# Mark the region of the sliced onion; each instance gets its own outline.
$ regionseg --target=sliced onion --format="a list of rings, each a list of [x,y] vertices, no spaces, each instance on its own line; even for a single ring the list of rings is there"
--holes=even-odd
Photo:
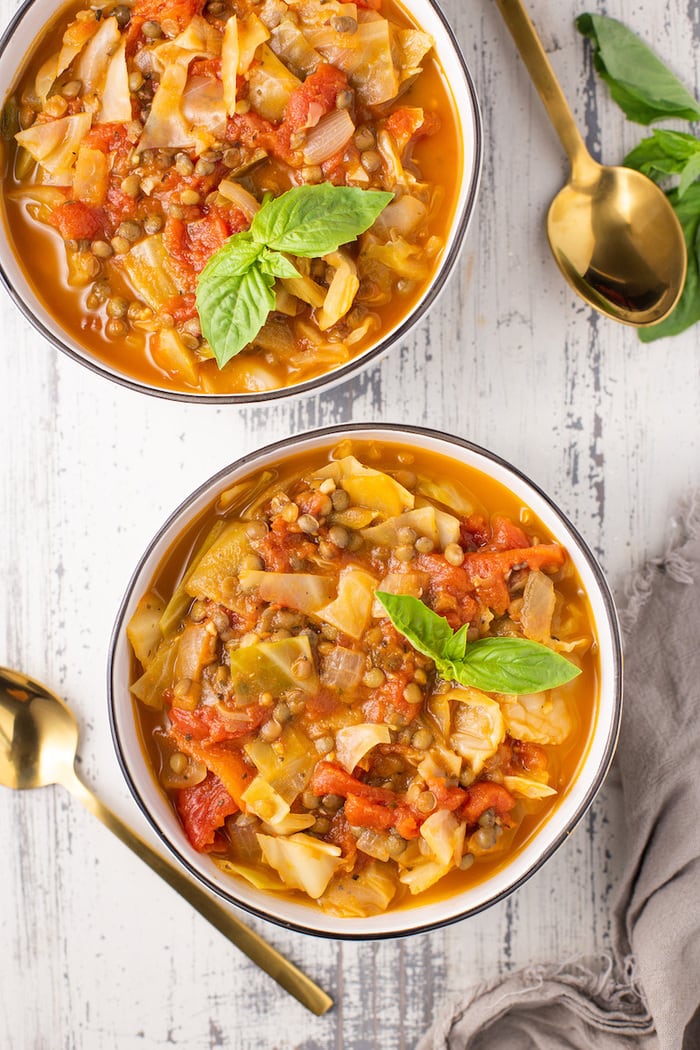
[[[365,658],[362,653],[337,645],[326,656],[323,664],[322,679],[327,684],[342,689],[354,689],[361,681],[365,668]]]
[[[316,126],[308,134],[304,148],[304,159],[306,164],[311,165],[320,164],[344,149],[354,133],[355,126],[347,110],[343,109],[337,109],[320,120]]]
[[[225,198],[231,202],[251,221],[260,208],[260,205],[253,195],[241,185],[237,182],[231,179],[223,179],[219,185],[218,190]]]

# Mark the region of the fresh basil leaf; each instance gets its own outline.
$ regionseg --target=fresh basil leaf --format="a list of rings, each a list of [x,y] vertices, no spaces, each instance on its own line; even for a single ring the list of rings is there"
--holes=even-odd
[[[468,624],[463,624],[459,629],[448,641],[443,647],[441,654],[441,659],[446,661],[459,660],[463,659],[466,651],[467,641]]]
[[[412,596],[391,594],[387,592],[375,591],[375,596],[387,613],[392,623],[418,651],[436,661],[440,658],[445,647],[453,639],[453,632],[447,621],[425,605],[421,600]]]
[[[198,282],[196,303],[204,336],[210,345],[220,368],[254,339],[265,322],[269,312],[275,306],[274,279],[271,275],[263,273],[256,261],[246,270],[232,275],[224,274],[223,269],[217,269],[213,279]]]
[[[231,277],[238,276],[244,273],[256,260],[260,256],[262,249],[258,243],[254,241],[249,231],[242,231],[229,238],[220,249],[211,256],[198,278],[198,292],[201,285],[216,278]]]
[[[527,694],[551,689],[564,684],[580,674],[580,669],[564,657],[540,643],[517,637],[491,637],[476,640],[468,645],[463,661],[452,662],[453,678],[461,684],[490,692],[509,694]]]
[[[700,110],[696,101],[677,78],[639,37],[618,20],[601,15],[585,13],[576,18],[577,29],[593,43],[595,68],[608,85],[613,99],[622,109],[630,120],[646,125],[665,118],[684,118],[691,121],[700,118]]]
[[[393,198],[393,194],[379,191],[364,190],[354,187],[337,187],[328,182],[317,185],[295,187],[262,206],[256,215],[251,226],[251,233],[255,241],[272,249],[304,257],[320,257],[353,240],[369,228],[383,209]]]
[[[264,249],[260,257],[259,263],[262,271],[275,277],[286,278],[294,278],[300,276],[299,272],[289,259],[285,256],[278,252]]]
[[[652,137],[642,140],[625,158],[623,162],[626,166],[640,171],[658,182],[671,175],[679,175],[678,194],[681,198],[688,188],[700,175],[700,141],[691,134],[667,130],[655,129]]]
[[[678,191],[672,191],[667,195],[682,226],[687,246],[688,264],[686,279],[682,294],[677,304],[669,316],[660,323],[647,328],[640,328],[638,333],[640,340],[646,343],[679,334],[700,320],[700,182],[694,182],[680,198]]]

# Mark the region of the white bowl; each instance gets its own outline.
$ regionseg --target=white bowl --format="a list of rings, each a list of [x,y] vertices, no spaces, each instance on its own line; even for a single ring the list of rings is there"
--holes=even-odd
[[[581,536],[554,503],[521,472],[492,453],[466,441],[434,431],[406,426],[352,424],[341,427],[318,430],[265,447],[225,468],[197,489],[167,520],[145,552],[129,584],[117,617],[110,646],[108,681],[110,716],[116,752],[132,794],[157,833],[190,874],[228,901],[286,927],[337,938],[369,939],[416,933],[450,923],[480,911],[508,895],[537,870],[565,840],[591,804],[608,771],[616,745],[622,704],[622,662],[620,633],[613,600],[603,574]],[[599,693],[592,725],[576,775],[538,831],[498,870],[460,893],[368,918],[339,918],[323,913],[313,904],[306,905],[266,893],[222,873],[207,855],[196,852],[188,843],[174,810],[157,784],[143,753],[130,694],[131,655],[125,629],[141,595],[148,589],[155,572],[178,536],[223,491],[244,477],[292,454],[333,447],[346,436],[358,440],[384,440],[444,455],[493,477],[526,504],[567,550],[589,600],[599,648]]]
[[[397,343],[401,343],[434,302],[454,267],[465,239],[475,202],[480,176],[482,153],[481,117],[473,81],[448,21],[434,0],[401,0],[402,6],[433,38],[443,72],[453,97],[462,140],[462,175],[446,245],[433,277],[409,313],[375,343],[351,360],[316,378],[271,391],[234,394],[204,394],[176,391],[137,380],[104,362],[67,332],[46,307],[17,260],[5,217],[0,235],[0,280],[27,320],[57,348],[93,371],[129,388],[168,399],[190,402],[236,403],[265,402],[321,390],[335,385],[370,363],[374,363]],[[0,97],[3,102],[11,93],[37,41],[57,10],[56,0],[25,0],[0,37]]]

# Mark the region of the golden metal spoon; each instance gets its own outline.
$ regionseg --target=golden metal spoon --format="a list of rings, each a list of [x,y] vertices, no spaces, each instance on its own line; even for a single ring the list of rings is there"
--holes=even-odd
[[[632,326],[655,325],[670,313],[682,292],[687,268],[686,244],[680,224],[664,192],[643,174],[629,169],[599,165],[589,154],[545,52],[521,0],[495,0],[572,166],[569,180],[550,205],[547,222],[548,241],[557,262],[570,285],[589,304],[607,316]]]
[[[60,784],[73,794],[110,830],[238,948],[314,1014],[322,1016],[333,1004],[333,1000],[304,974],[222,905],[208,895],[140,838],[95,796],[77,776],[74,765],[78,742],[78,726],[74,716],[65,703],[41,683],[18,672],[0,667],[0,784],[13,789],[24,789]]]

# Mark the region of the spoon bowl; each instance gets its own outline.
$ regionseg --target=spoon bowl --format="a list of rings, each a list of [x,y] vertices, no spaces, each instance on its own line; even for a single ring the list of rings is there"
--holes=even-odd
[[[328,995],[231,912],[193,883],[138,836],[79,780],[74,765],[79,739],[78,725],[72,711],[59,697],[40,682],[16,671],[0,667],[0,785],[20,790],[60,784],[75,796],[134,852],[234,944],[313,1013],[321,1015],[331,1007],[333,1001]]]
[[[547,218],[547,237],[556,261],[569,284],[590,305],[613,320],[642,328],[659,323],[673,310],[683,290],[687,268],[687,251],[683,230],[665,194],[650,178],[632,169],[600,165],[587,151],[542,45],[521,0],[495,0],[571,163],[570,179],[553,200]]]

